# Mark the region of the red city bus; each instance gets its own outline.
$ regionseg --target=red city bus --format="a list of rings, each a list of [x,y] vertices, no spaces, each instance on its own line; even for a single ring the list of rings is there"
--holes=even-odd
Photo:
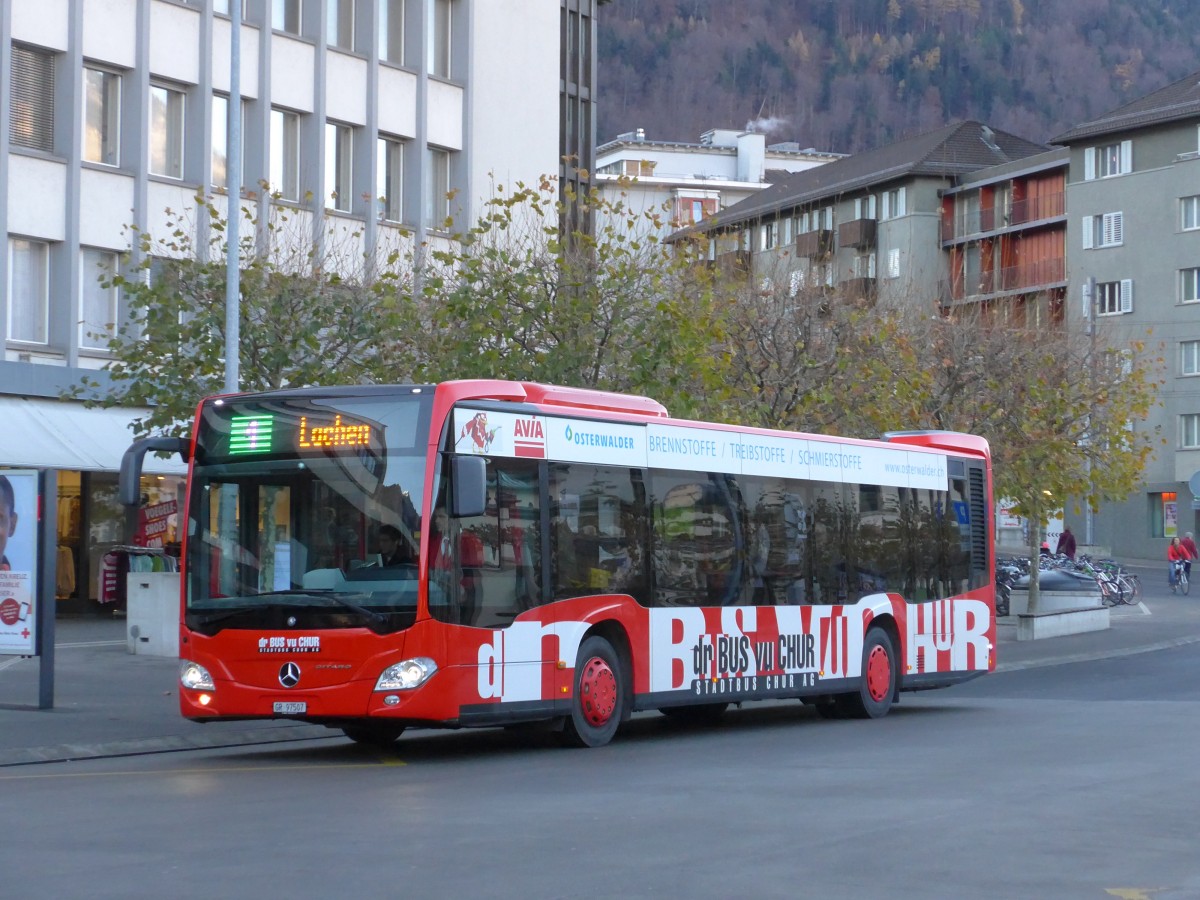
[[[947,686],[995,669],[990,449],[980,437],[946,432],[903,432],[868,441],[675,420],[653,399],[530,383],[480,380],[426,385],[323,388],[213,397],[200,403],[190,441],[152,437],[129,448],[122,469],[122,502],[137,503],[141,458],[148,449],[177,449],[190,460],[180,621],[181,712],[196,721],[283,717],[327,725],[358,741],[389,744],[408,726],[459,727],[549,721],[574,745],[603,746],[633,711],[656,709],[678,718],[707,719],[742,701],[797,698],[827,717],[883,717],[902,692]]]

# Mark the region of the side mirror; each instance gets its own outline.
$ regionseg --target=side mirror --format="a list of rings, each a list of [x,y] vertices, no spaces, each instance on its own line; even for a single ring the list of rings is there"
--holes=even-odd
[[[147,452],[152,451],[178,452],[184,463],[188,462],[189,445],[187,439],[175,437],[150,437],[135,441],[125,452],[121,462],[118,487],[119,501],[123,506],[137,508],[141,501],[140,481],[144,457]]]
[[[456,518],[482,515],[486,509],[486,459],[478,456],[452,456],[451,461],[451,481],[452,489],[450,514]]]

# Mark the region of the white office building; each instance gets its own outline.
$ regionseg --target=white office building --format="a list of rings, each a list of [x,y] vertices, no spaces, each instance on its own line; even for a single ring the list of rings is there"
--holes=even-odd
[[[98,558],[119,536],[122,518],[115,504],[116,469],[130,438],[125,410],[92,410],[60,400],[62,392],[107,363],[106,338],[126,314],[124,298],[96,276],[122,265],[133,227],[157,239],[175,214],[194,208],[198,192],[227,210],[232,33],[229,0],[0,0],[0,177],[6,189],[0,219],[7,245],[0,259],[0,325],[5,331],[0,370],[0,467],[50,468],[59,472],[60,548],[71,550],[70,578],[60,570],[60,610],[95,601]],[[239,201],[262,224],[279,209],[318,252],[329,242],[345,260],[440,239],[448,216],[466,227],[497,183],[536,182],[541,174],[561,175],[562,109],[579,108],[573,122],[590,124],[594,65],[593,0],[243,0],[239,57],[243,173]],[[147,471],[162,478],[161,497],[174,498],[181,466],[154,460]],[[260,225],[255,233],[260,252],[271,252],[273,236]],[[566,78],[567,63],[588,76]],[[595,145],[575,134],[575,146]]]

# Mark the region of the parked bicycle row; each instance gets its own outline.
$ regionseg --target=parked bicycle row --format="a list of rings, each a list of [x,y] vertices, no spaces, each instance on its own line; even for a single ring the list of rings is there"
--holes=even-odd
[[[1141,601],[1141,586],[1137,575],[1129,571],[1118,561],[1111,559],[1094,560],[1085,554],[1073,559],[1065,554],[1042,553],[1038,559],[1039,577],[1039,589],[1048,591],[1081,590],[1089,591],[1097,588],[1104,606],[1134,605]],[[1012,589],[1028,589],[1032,563],[1028,557],[1009,557],[996,560],[996,614],[1002,616],[1009,614]]]

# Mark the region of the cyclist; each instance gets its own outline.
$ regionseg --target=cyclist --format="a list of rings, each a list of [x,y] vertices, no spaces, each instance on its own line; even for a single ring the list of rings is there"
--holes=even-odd
[[[1184,565],[1186,573],[1190,581],[1191,569],[1191,561],[1200,557],[1198,550],[1193,538],[1193,533],[1189,531],[1185,533],[1184,537],[1181,541],[1181,545],[1188,555]]]
[[[1179,537],[1177,536],[1172,538],[1167,551],[1167,556],[1169,563],[1169,569],[1168,573],[1170,586],[1175,588],[1175,562],[1180,561],[1186,564],[1188,557],[1188,553],[1184,548]]]

